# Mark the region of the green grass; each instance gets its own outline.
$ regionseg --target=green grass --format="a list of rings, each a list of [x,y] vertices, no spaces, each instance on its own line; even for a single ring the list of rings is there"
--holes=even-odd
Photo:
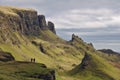
[[[13,39],[14,40],[21,42],[18,44],[11,44],[12,40],[11,39],[8,43],[4,43],[4,42],[0,44],[0,48],[4,51],[6,52],[10,52],[15,58],[16,61],[30,61],[31,58],[36,58],[36,62],[40,63],[44,63],[46,65],[50,68],[54,68],[57,72],[55,73],[58,73],[60,71],[66,71],[71,70],[74,66],[71,65],[75,64],[79,64],[80,60],[83,58],[83,54],[82,56],[81,52],[77,51],[77,49],[73,47],[68,44],[68,45],[61,42],[59,43],[60,42],[55,42],[55,43],[50,41],[46,41],[39,38],[35,38],[34,35],[32,38],[32,36],[30,37],[24,36],[16,32],[14,33],[12,33],[11,36]],[[33,40],[37,42],[38,45],[41,43],[43,44],[43,46],[47,52],[46,54],[41,52],[39,48],[40,47],[33,44],[30,42],[33,41]],[[62,70],[60,69],[61,67],[62,69]],[[60,79],[62,78],[57,78]],[[47,31],[46,32],[47,34]],[[49,34],[49,31],[48,32]]]
[[[62,39],[49,30],[43,30],[43,32],[42,30],[40,34],[41,34],[39,37],[44,40],[49,42],[58,43],[65,43],[66,41]]]
[[[16,12],[17,11],[35,11],[35,10],[27,8],[28,9],[20,8],[13,7],[7,6],[0,6],[0,14],[1,12],[7,15],[18,16]]]
[[[96,52],[94,52],[94,48],[90,46],[86,43],[81,40],[77,39],[77,41],[72,42],[72,45],[65,42],[61,39],[59,39],[60,40],[53,42],[55,41],[51,41],[55,39],[56,40],[58,39],[57,36],[52,34],[48,29],[48,31],[46,30],[41,37],[36,37],[32,36],[27,37],[19,34],[20,33],[16,33],[16,32],[11,35],[13,38],[14,41],[15,39],[21,43],[14,45],[10,42],[6,44],[4,43],[0,44],[0,48],[4,51],[6,52],[10,52],[15,58],[15,60],[20,61],[30,61],[30,58],[34,57],[38,63],[42,63],[46,64],[49,68],[53,68],[56,70],[57,76],[57,80],[104,80],[109,80],[110,78],[114,78],[115,80],[119,80],[119,76],[120,70],[117,69],[111,65]],[[89,67],[88,65],[88,68],[84,70],[79,70],[79,65],[77,69],[74,70],[79,71],[69,76],[67,72],[72,69],[74,69],[75,66],[81,63],[82,60],[84,56],[85,52],[88,52],[91,58],[90,63],[91,63]],[[42,53],[39,48],[39,45],[42,44],[44,49],[46,50],[46,53]],[[10,78],[8,79],[16,80],[16,78],[10,76]],[[37,42],[36,43],[37,45],[32,44],[31,41]],[[7,75],[1,74],[2,78],[5,78],[3,77]],[[54,35],[51,38],[50,35]],[[46,39],[51,39],[49,40],[44,40]],[[21,79],[23,80],[27,80],[27,79]],[[29,79],[28,80],[32,80],[33,79]],[[31,73],[33,72],[28,72]],[[94,70],[93,68],[94,66]],[[29,71],[28,69],[27,71]],[[6,73],[6,70],[5,71]],[[9,76],[9,73],[8,74]]]
[[[110,79],[115,80],[119,80],[120,79],[119,74],[120,74],[120,70],[116,68],[111,65],[104,59],[95,54],[87,54],[89,57],[90,58],[86,60],[81,63],[86,62],[89,64],[84,68],[86,69],[81,68],[82,64],[78,65],[76,68],[71,71],[71,75],[72,73],[75,77],[80,78],[84,80],[104,80],[102,79],[107,80],[112,80]]]
[[[22,62],[10,62],[6,63],[0,63],[0,80],[41,80],[39,79],[30,77],[33,76],[36,74],[40,74],[45,75],[49,74],[52,70],[52,69],[43,68],[43,66],[42,68],[43,64],[36,63]]]

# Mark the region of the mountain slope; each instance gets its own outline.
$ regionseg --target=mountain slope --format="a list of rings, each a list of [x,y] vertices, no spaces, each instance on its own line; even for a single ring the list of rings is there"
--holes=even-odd
[[[3,76],[0,76],[2,79],[5,76],[9,75],[9,71],[7,72],[4,67],[3,69],[4,64],[9,67],[17,70],[18,69],[21,68],[16,63],[20,65],[24,65],[25,66],[24,70],[29,73],[31,74],[32,72],[28,72],[32,70],[28,70],[30,69],[34,69],[31,67],[27,70],[26,67],[40,65],[41,64],[37,64],[29,63],[31,59],[31,58],[35,58],[36,62],[38,63],[42,63],[44,64],[49,68],[55,69],[57,77],[55,78],[58,80],[104,80],[119,80],[119,78],[120,70],[113,66],[107,59],[106,54],[104,58],[104,53],[97,51],[92,44],[93,43],[87,43],[77,36],[73,34],[71,39],[70,41],[66,41],[57,36],[54,26],[54,25],[50,20],[47,25],[47,23],[44,15],[39,15],[38,16],[37,11],[30,9],[25,9],[10,7],[6,7],[0,6],[0,50],[4,52],[10,53],[14,58],[16,62],[11,63],[8,65],[10,63],[1,63],[1,64],[0,68],[4,71],[5,71],[4,75],[1,73]],[[32,71],[33,72],[39,70],[38,66],[37,69]],[[12,77],[10,78],[15,80],[18,78],[14,78]],[[115,61],[116,58],[110,58]],[[23,61],[20,64],[19,61]],[[27,80],[26,78],[22,80]],[[16,67],[13,66],[17,66],[17,69],[16,69]],[[14,72],[16,71],[12,71],[10,72]],[[22,74],[18,74],[18,76],[20,75]],[[67,73],[70,72],[71,74]],[[13,75],[11,76],[16,76],[14,75]],[[28,62],[26,63],[23,62]]]
[[[37,63],[23,62],[13,62],[1,63],[0,61],[0,80],[55,80],[55,71],[51,69],[49,69],[43,64]]]
[[[73,67],[72,64],[78,64],[80,59],[82,59],[83,55],[72,46],[66,43],[68,42],[60,38],[49,29],[51,25],[49,23],[49,27],[48,28],[44,15],[37,15],[37,12],[34,10],[29,9],[25,9],[10,7],[0,7],[1,8],[0,13],[0,25],[1,29],[0,30],[1,34],[0,43],[0,47],[3,51],[11,53],[14,57],[16,61],[30,61],[31,58],[36,58],[36,61],[42,63],[46,64],[49,67],[65,70],[68,69],[70,70]],[[42,43],[44,49],[46,50],[47,54],[44,54],[40,49],[39,43],[40,44]],[[34,42],[38,44],[37,46],[32,43],[33,42]],[[64,60],[68,58],[68,61]],[[43,17],[41,18],[40,16],[41,16]],[[52,27],[53,29],[53,24]],[[76,54],[78,55],[73,55]],[[58,57],[59,55],[59,59]],[[53,65],[54,64],[56,65]]]
[[[100,49],[102,50],[98,50],[99,55],[108,61],[110,62],[108,63],[110,63],[114,66],[120,69],[120,53],[114,51],[110,49]]]
[[[111,65],[104,59],[95,54],[92,54],[86,53],[80,65],[79,65],[75,68],[72,70],[71,69],[71,74],[76,76],[77,77],[82,79],[83,80],[118,80],[120,79],[119,74],[120,74],[120,70],[119,70],[116,68],[115,68]]]
[[[91,43],[90,44],[86,43],[80,38],[77,35],[76,37],[73,33],[72,37],[71,44],[72,45],[78,49],[80,49],[83,53],[84,51],[85,56],[84,57],[80,63],[79,65],[74,68],[68,73],[69,75],[78,78],[75,80],[119,80],[120,78],[119,79],[120,70],[114,67],[113,64],[110,63],[111,58],[113,60],[115,61],[113,62],[117,62],[116,60],[120,58],[119,55],[117,58],[112,56],[117,56],[115,55],[111,56],[113,57],[108,57],[107,59],[108,54],[106,57],[106,54],[98,51],[96,50],[95,49]]]

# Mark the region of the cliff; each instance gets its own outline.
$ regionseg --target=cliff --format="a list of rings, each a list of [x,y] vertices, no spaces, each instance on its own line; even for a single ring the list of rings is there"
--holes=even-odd
[[[47,30],[48,29],[54,33],[55,35],[56,33],[54,23],[53,23],[50,21],[49,20],[47,24],[46,21],[46,20],[44,15],[38,15],[38,19],[40,28],[43,30]]]
[[[30,9],[25,9],[10,7],[0,7],[0,28],[1,28],[0,30],[6,30],[6,29],[13,32],[17,31],[23,34],[28,35],[33,35],[37,36],[40,35],[40,31],[45,29],[49,29],[46,23],[45,16],[43,15],[38,15],[37,11]],[[53,24],[52,27],[53,28],[54,28]],[[50,29],[51,31],[51,28]]]
[[[38,32],[39,28],[40,30],[37,16],[37,12],[33,10],[25,9],[27,10],[22,9],[18,9],[11,7],[0,7],[3,9],[0,9],[0,25],[1,29],[0,30],[6,30],[6,29],[13,32],[18,31],[22,33],[23,34],[31,34],[35,35],[39,34],[39,30]]]
[[[43,30],[48,29],[46,22],[45,17],[44,15],[38,15],[38,19],[40,28]]]
[[[48,29],[51,30],[55,35],[56,33],[54,23],[53,23],[50,21],[48,21]]]

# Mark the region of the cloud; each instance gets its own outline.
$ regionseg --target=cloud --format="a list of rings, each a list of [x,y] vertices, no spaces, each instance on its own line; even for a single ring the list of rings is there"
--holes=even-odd
[[[110,27],[100,28],[84,28],[74,29],[76,28],[69,29],[71,28],[67,29],[57,29],[58,32],[61,32],[65,34],[63,35],[67,35],[71,36],[73,33],[77,35],[90,38],[91,36],[91,38],[95,37],[97,39],[102,38],[102,41],[104,39],[105,40],[107,38],[112,38],[109,40],[115,40],[113,39],[120,40],[120,34],[119,36],[120,32],[120,27],[115,26],[117,27],[113,26],[108,26]]]
[[[105,8],[112,9],[118,9],[120,7],[120,3],[119,5],[120,1],[118,0],[0,0],[0,5],[5,5],[14,6],[25,7],[34,8],[38,10],[40,10],[38,11],[43,13],[44,11],[46,15],[47,13],[46,17],[48,15],[52,16],[50,15],[55,15],[57,13],[63,12],[67,10],[82,9],[90,9],[88,8],[93,9]]]
[[[76,10],[72,10],[66,11],[62,13],[60,13],[56,15],[51,18],[52,17],[46,18],[49,20],[53,20],[51,21],[55,22],[56,26],[56,28],[96,28],[107,27],[112,25],[113,26],[120,26],[120,21],[119,23],[120,19],[120,14],[117,14],[114,10],[106,9],[74,9]]]

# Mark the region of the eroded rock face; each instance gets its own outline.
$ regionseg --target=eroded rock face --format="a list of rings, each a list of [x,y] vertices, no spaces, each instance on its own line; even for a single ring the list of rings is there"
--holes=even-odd
[[[80,66],[80,68],[84,69],[88,67],[90,65],[90,61],[91,59],[90,54],[89,56],[86,52],[85,55]]]
[[[21,12],[23,11],[18,11],[17,14],[19,15],[20,21],[18,20],[19,21],[18,26],[19,24],[19,30],[23,33],[29,35],[39,35],[40,27],[39,29],[39,24],[38,20],[37,13],[36,11],[25,11]]]
[[[44,15],[39,15],[38,16],[37,11],[33,10],[29,10],[25,9],[26,10],[21,9],[17,8],[19,9],[6,7],[1,9],[9,10],[11,11],[4,12],[4,10],[0,10],[0,30],[6,30],[12,32],[18,31],[22,33],[22,34],[31,35],[38,35],[40,34],[40,30],[44,30],[49,29],[54,33],[56,33],[55,30],[54,25],[53,23],[49,21],[47,26],[46,21],[46,20]]]
[[[42,30],[48,29],[46,22],[45,17],[44,15],[39,15],[38,17],[39,25]]]
[[[6,29],[13,32],[18,31],[24,34],[34,35],[38,35],[39,33],[40,27],[39,29],[39,24],[38,20],[37,13],[36,11],[31,11],[27,10],[29,11],[26,11],[22,10],[24,11],[20,10],[15,10],[16,15],[10,15],[4,14],[0,15],[0,20],[1,18],[0,22],[0,26],[1,30],[5,30]]]
[[[55,35],[56,33],[54,23],[53,23],[50,21],[48,21],[48,26],[49,30],[51,30]]]
[[[56,80],[55,77],[55,72],[56,71],[52,70],[50,71],[46,74],[37,74],[37,73],[29,77],[36,78],[44,80]]]
[[[19,35],[25,35],[29,36],[30,35],[35,36],[39,36],[42,30],[46,30],[50,29],[52,32],[56,33],[54,28],[54,24],[51,22],[47,23],[49,24],[49,27],[46,23],[46,20],[44,15],[38,15],[37,12],[38,11],[26,9],[6,7],[2,7],[2,9],[0,6],[0,43],[10,43],[14,45],[16,44],[20,44],[20,41],[17,36],[17,35],[21,34]]]
[[[83,41],[81,38],[74,34],[72,34],[72,38],[71,41],[77,41],[75,40],[81,41],[79,40]]]
[[[44,15],[38,15],[38,19],[39,25],[41,30],[45,30],[49,29],[51,31],[55,34],[56,34],[54,23],[53,23],[50,21],[49,20],[47,25],[45,17]]]

